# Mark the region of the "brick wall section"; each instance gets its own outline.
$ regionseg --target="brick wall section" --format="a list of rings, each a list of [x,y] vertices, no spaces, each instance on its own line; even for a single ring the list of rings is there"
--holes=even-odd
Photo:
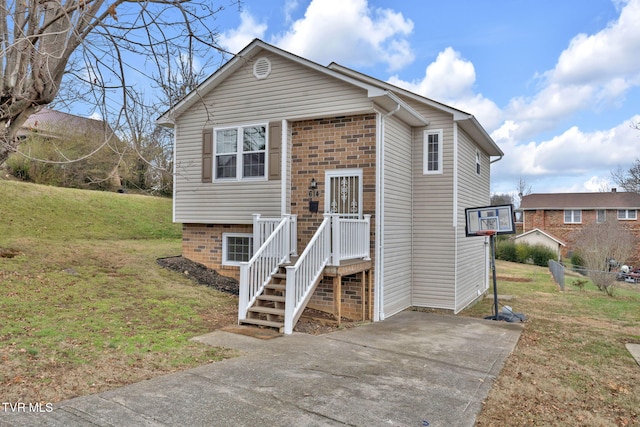
[[[222,233],[252,233],[252,225],[229,225],[207,224],[183,224],[182,253],[184,257],[216,270],[220,274],[234,278],[239,280],[239,266],[222,266]]]
[[[371,257],[374,258],[375,202],[376,116],[373,114],[363,115],[306,120],[292,123],[292,189],[292,200],[291,213],[298,215],[298,252],[302,252],[322,221],[325,201],[325,171],[344,168],[358,168],[363,170],[363,214],[371,214]],[[359,276],[343,276],[342,281],[342,312],[344,317],[360,320],[362,308],[361,286]],[[331,312],[333,308],[333,291],[332,278],[326,278],[318,287],[308,305]],[[312,178],[316,180],[320,194],[312,199],[319,201],[319,211],[316,215],[309,212],[309,185]]]
[[[342,276],[341,314],[343,318],[354,320],[362,320],[362,285],[360,280],[361,275]],[[308,307],[327,312],[333,312],[334,308],[333,291],[333,278],[328,277],[319,283],[313,296],[308,305]],[[365,302],[366,316],[368,316],[369,309],[367,300]],[[368,288],[369,284],[367,282],[367,287],[364,298],[368,298]]]
[[[300,121],[292,123],[292,149],[291,194],[292,200],[291,213],[298,215],[298,250],[302,251],[323,219],[322,213],[324,209],[325,195],[325,171],[346,168],[363,168],[363,214],[372,214],[372,231],[375,211],[375,136],[376,124],[375,115],[359,115],[355,116]],[[309,185],[312,178],[316,180],[321,195],[312,199],[319,201],[319,211],[316,215],[309,212]]]
[[[564,224],[564,210],[537,210],[535,211],[527,211],[525,216],[524,227],[524,232],[537,228],[564,242],[566,246],[562,248],[562,256],[567,257],[575,248],[574,244],[575,240],[575,233],[588,224],[592,224],[596,222],[596,210],[582,210],[582,220],[581,224]],[[634,233],[638,239],[638,245],[636,249],[636,254],[631,261],[637,262],[640,261],[640,220],[622,220],[618,222],[631,233]],[[617,219],[617,210],[606,210],[606,219]]]

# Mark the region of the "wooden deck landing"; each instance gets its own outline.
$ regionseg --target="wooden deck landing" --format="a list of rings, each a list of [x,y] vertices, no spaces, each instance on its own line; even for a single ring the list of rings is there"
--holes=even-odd
[[[372,285],[373,281],[372,272],[372,260],[353,259],[355,260],[343,260],[339,266],[331,266],[325,267],[324,274],[325,277],[333,277],[334,308],[333,313],[338,323],[341,323],[341,292],[342,277],[355,274],[361,274],[362,315],[362,320],[372,319],[373,311],[372,301],[373,299],[373,292]],[[367,293],[367,284],[369,284],[368,289]]]

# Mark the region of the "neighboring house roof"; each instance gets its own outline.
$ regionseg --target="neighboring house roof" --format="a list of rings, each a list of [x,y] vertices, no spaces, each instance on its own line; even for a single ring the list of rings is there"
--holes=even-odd
[[[18,132],[18,137],[25,137],[35,132],[43,136],[53,138],[60,138],[67,137],[71,135],[94,136],[99,136],[103,138],[105,134],[110,138],[116,137],[114,133],[107,123],[103,121],[61,112],[46,108],[42,108],[41,110],[33,114],[27,119]]]
[[[549,210],[582,209],[586,210],[593,209],[640,209],[640,194],[631,192],[622,192],[612,191],[610,192],[570,193],[562,193],[532,194],[523,196],[520,207],[523,210]]]
[[[563,246],[566,246],[566,244],[558,239],[547,233],[537,228],[534,228],[534,229],[516,236],[515,235],[514,239],[520,239],[533,234],[538,233],[543,235],[559,244]]]
[[[300,64],[365,90],[369,98],[388,111],[396,110],[396,115],[412,126],[427,126],[430,122],[400,98],[399,94],[453,115],[454,121],[458,122],[463,129],[471,135],[490,156],[504,156],[502,151],[479,123],[473,115],[461,111],[389,84],[334,63],[326,67],[273,46],[258,39],[254,39],[251,43],[208,78],[193,91],[187,95],[174,106],[158,118],[158,123],[167,126],[173,126],[174,119],[198,102],[208,93],[235,71],[260,52],[264,50],[280,55]]]

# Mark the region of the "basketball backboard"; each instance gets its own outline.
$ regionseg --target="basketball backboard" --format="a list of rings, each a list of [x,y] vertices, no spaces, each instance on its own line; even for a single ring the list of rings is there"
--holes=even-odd
[[[508,205],[503,205],[469,208],[465,209],[466,224],[465,231],[467,237],[472,236],[485,236],[491,233],[487,232],[494,231],[490,234],[516,234],[513,210],[513,205]]]

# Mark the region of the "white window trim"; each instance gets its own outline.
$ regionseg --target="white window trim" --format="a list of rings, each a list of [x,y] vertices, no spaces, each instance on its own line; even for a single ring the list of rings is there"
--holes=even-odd
[[[597,209],[596,212],[596,223],[600,224],[601,223],[605,223],[606,221],[606,210],[604,209]],[[598,212],[603,212],[604,216],[603,220],[599,220]]]
[[[443,174],[443,132],[442,128],[437,130],[424,130],[423,153],[423,175]],[[428,135],[438,135],[438,166],[437,170],[428,170],[428,142]]]
[[[228,246],[227,239],[230,237],[244,237],[248,238],[253,239],[253,233],[235,233],[229,232],[231,233],[222,233],[222,266],[240,266],[242,262],[234,261],[228,261]],[[253,251],[250,251],[249,258],[253,255]]]
[[[564,209],[563,214],[564,224],[581,224],[582,222],[582,211],[578,209]],[[575,218],[575,212],[580,212],[580,221],[576,221]],[[571,212],[571,221],[567,221],[566,214],[566,212]]]
[[[618,209],[617,212],[617,218],[618,220],[627,221],[632,221],[637,220],[637,210],[635,209]],[[634,218],[630,217],[630,212],[634,212]],[[624,217],[621,217],[619,213],[624,212]]]
[[[476,149],[476,158],[475,171],[477,176],[481,176],[481,158],[480,151]]]
[[[269,143],[269,128],[268,123],[255,123],[248,124],[224,126],[213,128],[213,143],[212,182],[257,181],[268,181],[268,161],[269,155],[268,151]],[[243,143],[243,129],[258,126],[265,126],[265,155],[264,176],[258,177],[243,177]],[[217,158],[217,132],[231,129],[237,130],[237,143],[235,155],[237,156],[236,163],[236,177],[216,178]],[[223,153],[219,155],[226,155],[232,153]]]

